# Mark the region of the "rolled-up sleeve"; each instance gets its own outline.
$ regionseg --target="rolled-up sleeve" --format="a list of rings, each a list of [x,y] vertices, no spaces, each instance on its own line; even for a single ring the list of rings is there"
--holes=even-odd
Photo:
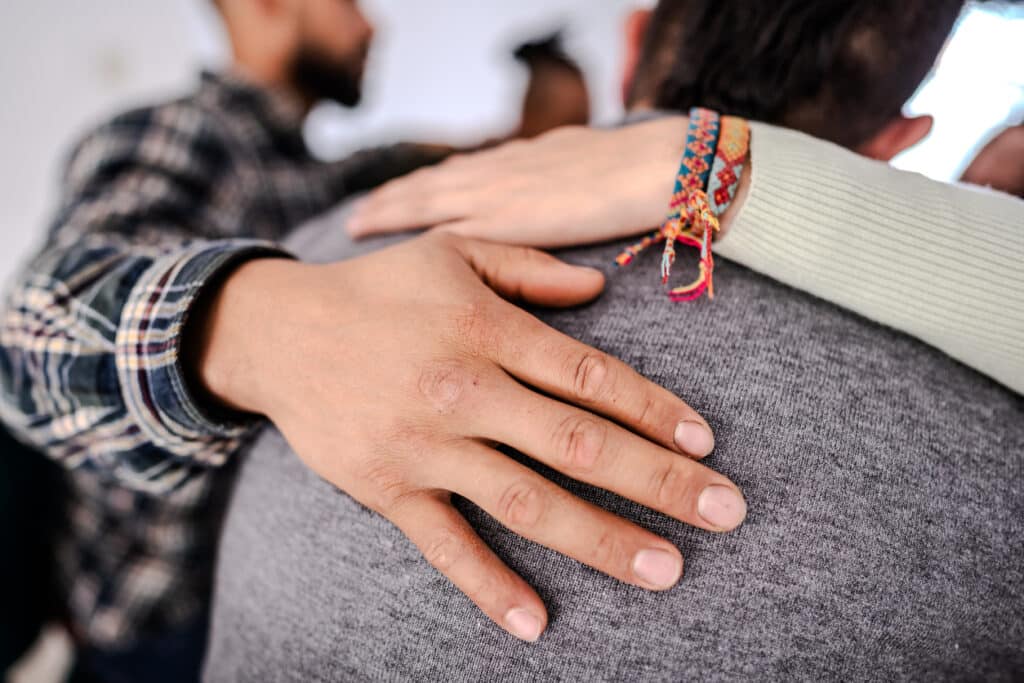
[[[274,243],[234,238],[218,239],[216,226],[205,225],[197,207],[228,170],[228,161],[215,139],[187,114],[158,120],[139,114],[103,127],[78,147],[64,180],[65,200],[46,246],[15,281],[6,300],[0,332],[0,415],[18,436],[68,466],[99,469],[132,488],[158,494],[177,487],[202,469],[223,464],[255,423],[239,416],[216,415],[191,394],[181,363],[183,329],[198,294],[226,270],[249,258],[287,255]]]

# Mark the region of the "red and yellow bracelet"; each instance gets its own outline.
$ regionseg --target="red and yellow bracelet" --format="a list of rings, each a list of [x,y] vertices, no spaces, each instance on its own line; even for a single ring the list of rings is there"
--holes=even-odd
[[[622,267],[632,262],[636,255],[651,245],[664,240],[665,244],[661,266],[662,283],[667,285],[675,259],[675,243],[680,242],[700,250],[699,275],[692,283],[667,290],[672,301],[690,301],[698,298],[706,291],[710,299],[714,297],[713,278],[714,264],[711,243],[719,228],[719,217],[734,200],[749,150],[750,130],[746,120],[736,117],[721,117],[711,110],[696,108],[691,110],[686,146],[665,222],[659,230],[626,249],[615,261]]]

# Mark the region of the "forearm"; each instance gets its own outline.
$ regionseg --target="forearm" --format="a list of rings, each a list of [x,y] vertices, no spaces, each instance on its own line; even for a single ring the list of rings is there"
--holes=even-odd
[[[1005,195],[934,182],[918,175],[902,172],[801,134],[754,123],[748,194],[737,204],[717,247],[718,253],[762,273],[919,338],[1020,393],[1024,390],[1024,202]]]

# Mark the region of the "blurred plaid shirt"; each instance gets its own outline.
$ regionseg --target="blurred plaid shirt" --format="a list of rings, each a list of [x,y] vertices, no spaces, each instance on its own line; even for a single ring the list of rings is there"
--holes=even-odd
[[[58,551],[71,624],[79,638],[101,647],[116,647],[196,618],[207,608],[220,513],[230,480],[230,462],[259,423],[202,406],[192,395],[179,363],[181,332],[192,302],[209,281],[244,259],[281,252],[275,244],[286,232],[347,196],[440,158],[439,149],[405,145],[364,152],[332,165],[311,158],[301,135],[303,113],[297,103],[228,75],[205,74],[195,95],[123,114],[94,130],[74,150],[63,178],[60,208],[45,247],[18,279],[7,301],[0,330],[0,416],[19,436],[70,468],[68,524]]]

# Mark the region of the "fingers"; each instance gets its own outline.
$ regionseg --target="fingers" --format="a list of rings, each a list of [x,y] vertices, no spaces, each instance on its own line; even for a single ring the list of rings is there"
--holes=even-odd
[[[505,315],[505,327],[508,331],[495,346],[496,362],[512,375],[546,393],[605,416],[667,448],[678,450],[695,457],[704,457],[714,449],[714,437],[705,420],[677,396],[643,377],[623,362],[552,329],[535,318],[519,311]],[[518,323],[513,330],[511,323],[514,319]]]
[[[537,394],[517,384],[515,389],[507,393],[480,418],[490,423],[484,428],[489,437],[513,447],[571,477],[611,491],[691,525],[713,531],[729,531],[738,526],[746,516],[746,503],[738,488],[724,476],[693,460],[682,457],[593,414]]]
[[[501,561],[450,503],[447,494],[424,493],[408,499],[389,514],[391,521],[417,546],[429,563],[444,575],[495,623],[520,639],[532,642],[537,640],[546,627],[547,615],[543,602],[532,588]]]
[[[530,152],[537,142],[511,141],[498,147],[469,154],[456,155],[435,166],[418,170],[408,175],[388,182],[368,195],[349,218],[345,229],[354,237],[433,226],[455,220],[492,214],[486,208],[506,199],[516,176],[512,171],[526,163],[529,171],[536,169],[538,157]],[[533,173],[518,176],[532,178]]]
[[[676,584],[682,573],[683,561],[678,549],[660,537],[609,512],[575,497],[540,475],[498,452],[475,442],[467,441],[453,453],[438,460],[433,475],[447,488],[469,499],[513,532],[590,566],[621,581],[651,590],[665,590]]]
[[[594,299],[604,288],[604,275],[595,269],[569,265],[546,253],[522,247],[514,247],[473,240],[456,240],[454,244],[485,283],[504,298],[528,302],[545,306],[560,307],[578,305]]]
[[[354,238],[375,234],[404,231],[416,228],[436,225],[463,217],[469,212],[473,195],[462,189],[468,185],[464,170],[467,166],[453,159],[434,167],[422,169],[408,175],[386,183],[363,199],[347,221],[346,229]]]
[[[389,188],[387,193],[369,195],[355,208],[345,224],[346,231],[355,238],[378,234],[401,232],[440,224],[462,218],[468,213],[466,195],[451,193],[435,193],[413,184],[412,179],[399,179],[394,188]]]

